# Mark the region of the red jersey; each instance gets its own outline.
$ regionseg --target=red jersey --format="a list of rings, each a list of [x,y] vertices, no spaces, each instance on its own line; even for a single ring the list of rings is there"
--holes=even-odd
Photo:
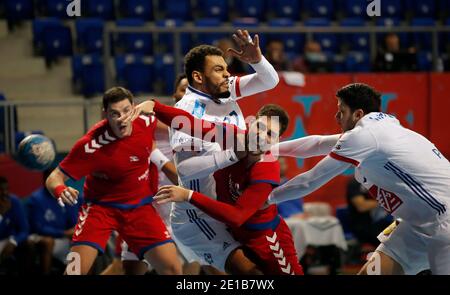
[[[156,121],[154,117],[141,116],[133,122],[132,136],[117,138],[113,133],[107,121],[103,120],[96,124],[86,135],[79,139],[70,152],[60,164],[59,168],[68,176],[73,179],[78,180],[86,176],[84,187],[84,197],[86,201],[92,201],[125,204],[138,204],[141,199],[155,193],[150,179],[149,164],[149,159],[152,149],[154,131],[156,127]]]
[[[273,221],[278,214],[276,205],[264,205],[267,199],[274,186],[279,185],[280,179],[280,169],[278,161],[261,161],[254,164],[249,168],[246,160],[242,160],[235,164],[218,171],[214,175],[216,182],[216,190],[219,202],[211,199],[196,192],[193,193],[191,201],[194,205],[211,216],[235,228],[245,224],[259,224]]]

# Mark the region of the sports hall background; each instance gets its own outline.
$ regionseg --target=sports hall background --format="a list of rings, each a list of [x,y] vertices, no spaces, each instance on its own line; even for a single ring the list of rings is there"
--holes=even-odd
[[[68,17],[66,8],[70,1],[62,0],[1,0],[0,5],[0,175],[8,177],[11,193],[25,199],[28,195],[42,185],[42,173],[26,170],[13,159],[17,144],[27,133],[42,133],[54,140],[61,158],[87,129],[100,119],[100,100],[102,92],[109,86],[120,85],[130,88],[138,98],[156,97],[167,103],[172,103],[173,82],[178,71],[182,71],[182,57],[193,46],[204,43],[212,44],[231,35],[235,28],[248,28],[251,34],[259,33],[263,55],[270,40],[282,41],[288,67],[279,69],[280,83],[274,90],[239,101],[245,115],[253,115],[264,103],[277,103],[286,109],[291,117],[290,125],[283,139],[291,139],[313,134],[330,134],[340,131],[333,117],[336,111],[335,91],[350,82],[364,82],[373,86],[382,93],[382,110],[396,115],[403,125],[429,138],[446,157],[450,156],[449,120],[448,116],[450,85],[449,61],[450,47],[450,0],[380,0],[381,16],[368,17],[366,7],[373,1],[359,0],[160,0],[80,0],[81,16]],[[375,58],[383,44],[385,34],[395,32],[399,38],[401,48],[415,47],[413,57],[415,66],[409,71],[385,72],[375,67]],[[305,198],[304,202],[325,202],[331,205],[332,211],[346,209],[346,185],[353,171],[348,171],[316,192]],[[305,44],[313,40],[320,44],[322,56],[326,56],[327,66],[319,72],[305,71],[293,80],[305,79],[301,86],[290,83],[292,75],[290,64],[303,57]],[[291,177],[312,167],[319,159],[286,159],[287,166],[286,175]],[[119,34],[114,28],[124,28]]]

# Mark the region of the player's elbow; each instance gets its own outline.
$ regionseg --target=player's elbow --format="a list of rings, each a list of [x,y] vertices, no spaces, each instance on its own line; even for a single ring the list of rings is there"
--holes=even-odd
[[[271,79],[267,79],[265,84],[267,85],[268,89],[269,90],[275,88],[278,84],[280,80],[277,72],[275,72],[271,75]]]

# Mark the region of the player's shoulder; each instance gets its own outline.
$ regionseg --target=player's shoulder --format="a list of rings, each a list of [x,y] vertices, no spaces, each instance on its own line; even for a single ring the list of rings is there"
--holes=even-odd
[[[150,128],[155,126],[156,124],[156,120],[155,116],[151,116],[141,115],[133,122],[133,126],[137,126],[139,128]]]
[[[265,155],[261,160],[257,162],[251,167],[250,176],[251,180],[260,182],[265,181],[275,185],[279,185],[280,179],[280,165],[278,161],[271,155]]]

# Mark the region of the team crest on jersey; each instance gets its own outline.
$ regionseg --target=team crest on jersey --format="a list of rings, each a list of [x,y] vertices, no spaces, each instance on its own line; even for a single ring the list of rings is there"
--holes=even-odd
[[[374,185],[369,190],[370,194],[376,198],[381,207],[385,209],[388,213],[392,213],[396,210],[401,206],[403,202],[397,195],[392,192],[385,190]]]

